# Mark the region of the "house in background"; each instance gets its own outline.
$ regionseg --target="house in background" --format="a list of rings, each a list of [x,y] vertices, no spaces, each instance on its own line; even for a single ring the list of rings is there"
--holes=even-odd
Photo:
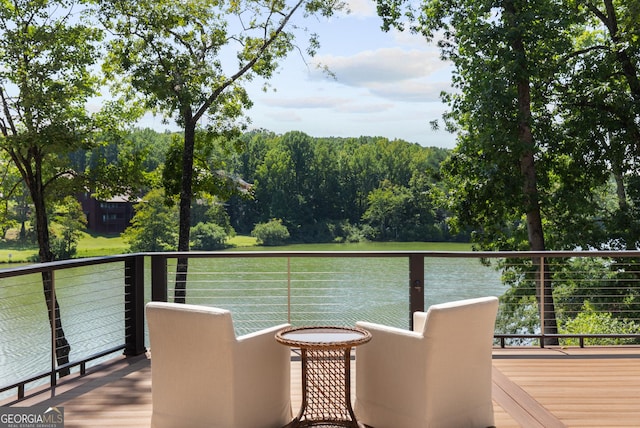
[[[112,234],[121,234],[130,224],[130,222],[134,215],[134,206],[138,201],[130,201],[129,197],[123,195],[114,197],[107,200],[98,200],[92,197],[90,192],[85,192],[78,198],[82,206],[82,208],[87,220],[87,229],[94,232]]]

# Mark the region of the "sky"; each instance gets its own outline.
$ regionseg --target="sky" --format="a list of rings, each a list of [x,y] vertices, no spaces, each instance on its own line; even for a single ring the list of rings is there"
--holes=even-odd
[[[342,137],[381,136],[391,140],[400,139],[425,146],[454,148],[455,136],[443,130],[433,131],[429,122],[441,118],[446,108],[440,98],[440,91],[451,91],[451,66],[440,59],[440,54],[435,42],[428,42],[421,36],[393,31],[386,33],[381,30],[381,19],[376,15],[375,3],[369,0],[349,0],[350,14],[304,22],[311,31],[318,33],[321,46],[315,57],[310,58],[293,51],[282,63],[278,73],[269,80],[270,88],[266,93],[262,89],[264,81],[257,80],[247,88],[254,105],[247,113],[252,122],[252,128],[269,130],[281,134],[291,131],[301,131],[313,137]],[[327,66],[335,76],[335,79],[319,70],[317,64]],[[151,122],[143,125],[157,128],[162,120],[155,118]]]

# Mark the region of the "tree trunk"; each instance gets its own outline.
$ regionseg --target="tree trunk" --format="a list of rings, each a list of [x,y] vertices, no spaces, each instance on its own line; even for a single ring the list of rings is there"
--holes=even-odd
[[[546,251],[538,196],[534,155],[532,150],[527,150],[522,155],[520,160],[521,172],[524,178],[523,192],[525,197],[527,226],[529,246],[531,251]],[[536,267],[536,296],[541,315],[541,330],[545,335],[558,333],[551,277],[549,266],[542,263],[543,258],[535,257],[533,262]],[[529,139],[533,140],[530,126],[520,124],[519,138]],[[558,339],[554,337],[544,338],[544,345],[559,345]]]
[[[628,206],[626,192],[622,170],[622,168],[618,165],[612,165],[613,176],[615,180],[616,188],[616,193],[618,205],[618,209],[623,212],[627,211]]]
[[[39,248],[39,256],[40,262],[48,262],[53,261],[54,256],[50,248],[50,239],[48,225],[48,219],[44,197],[44,192],[41,174],[41,164],[36,162],[36,170],[35,177],[30,177],[28,183],[35,211],[36,223],[36,231]],[[54,337],[56,360],[59,367],[69,363],[70,345],[66,338],[62,325],[59,303],[55,294],[55,290],[52,272],[43,272],[42,275],[44,298],[47,306],[50,325],[53,330]],[[59,375],[62,377],[70,374],[70,369],[66,368],[59,371]]]
[[[52,272],[42,272],[44,295],[47,307],[49,320],[51,327],[55,331],[54,340],[57,365],[62,366],[69,363],[69,355],[71,350],[70,345],[66,338],[62,325],[59,303],[55,295],[53,283],[53,276]],[[59,369],[60,378],[70,374],[70,368]]]
[[[518,141],[520,148],[520,169],[523,179],[523,192],[529,245],[531,251],[546,251],[537,186],[535,159],[535,145],[531,125],[532,118],[531,109],[531,98],[529,72],[527,65],[527,54],[523,38],[518,31],[513,31],[511,46],[520,62],[516,79],[518,103]],[[542,258],[534,258],[533,262],[536,267],[536,295],[541,315],[541,329],[544,334],[557,334],[557,322],[555,312],[555,306],[552,292],[551,273],[548,268],[543,265]],[[504,6],[505,18],[513,30],[517,29],[516,19],[518,12],[515,4],[511,1],[505,1]],[[544,345],[558,345],[558,338],[544,338]]]
[[[190,110],[185,115],[184,147],[183,147],[181,187],[179,211],[179,226],[178,251],[189,252],[190,228],[191,218],[190,218],[193,189],[193,166],[195,143],[195,133],[196,123],[193,119]],[[186,303],[186,287],[188,267],[188,257],[180,257],[177,261],[174,300],[177,303]]]

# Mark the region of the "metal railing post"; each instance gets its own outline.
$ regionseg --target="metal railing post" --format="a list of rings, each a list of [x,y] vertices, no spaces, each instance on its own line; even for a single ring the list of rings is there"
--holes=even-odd
[[[424,311],[424,280],[425,276],[424,267],[424,255],[420,254],[409,254],[409,295],[410,317],[409,321],[410,329],[413,330],[413,313],[419,311]]]
[[[140,355],[146,352],[144,344],[144,256],[138,255],[125,260],[125,346],[124,355],[131,356]]]
[[[287,298],[288,300],[287,305],[288,315],[287,322],[291,324],[291,257],[287,257]]]
[[[160,255],[151,255],[151,301],[158,301],[167,302],[168,300],[167,268],[167,257]]]
[[[543,348],[545,347],[545,333],[546,319],[545,296],[546,289],[545,278],[545,258],[542,256],[540,256],[539,261],[539,272],[540,306],[540,318],[541,328],[540,347]]]
[[[57,384],[57,339],[56,316],[56,310],[55,306],[56,298],[54,270],[50,270],[48,273],[48,277],[50,282],[49,287],[51,291],[50,294],[50,310],[51,346],[51,370],[50,383],[51,387],[55,387]]]

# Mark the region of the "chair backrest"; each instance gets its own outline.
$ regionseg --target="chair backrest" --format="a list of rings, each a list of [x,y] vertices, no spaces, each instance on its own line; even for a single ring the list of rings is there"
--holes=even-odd
[[[153,410],[152,427],[170,427],[211,426],[211,415],[224,419],[226,414],[232,415],[233,407],[229,401],[229,391],[233,391],[233,348],[236,343],[231,314],[228,310],[193,305],[158,302],[152,302],[145,306],[149,330],[151,358]]]
[[[428,309],[424,323],[425,369],[426,400],[425,407],[428,411],[429,426],[481,426],[478,421],[493,421],[493,415],[491,389],[493,336],[499,300],[493,296],[434,305]]]

